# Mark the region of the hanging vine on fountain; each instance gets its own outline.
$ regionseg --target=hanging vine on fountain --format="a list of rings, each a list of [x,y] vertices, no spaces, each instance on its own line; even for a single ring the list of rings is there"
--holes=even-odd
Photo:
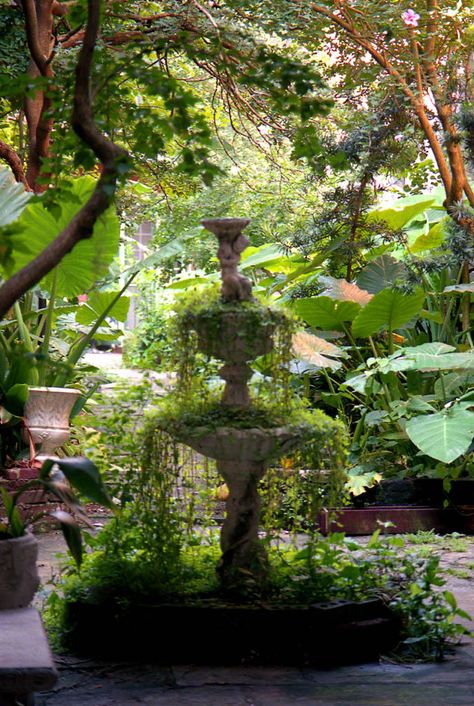
[[[176,347],[179,351],[177,387],[148,421],[148,434],[167,432],[176,442],[185,444],[202,454],[216,460],[218,470],[229,490],[220,542],[222,553],[218,568],[223,589],[240,592],[251,583],[264,587],[268,570],[266,551],[258,536],[260,517],[259,484],[269,464],[291,452],[297,454],[306,467],[315,472],[324,467],[330,469],[333,488],[344,479],[346,437],[343,425],[318,411],[308,411],[290,394],[289,367],[294,321],[280,309],[265,306],[253,297],[251,282],[237,270],[241,253],[249,243],[242,233],[249,219],[210,219],[202,222],[219,240],[218,257],[221,264],[222,290],[187,297],[180,305],[176,325]],[[253,374],[251,363],[260,356],[269,356],[273,376],[264,380],[254,395],[248,387]],[[218,391],[197,371],[203,360],[222,362],[219,372],[225,388]]]

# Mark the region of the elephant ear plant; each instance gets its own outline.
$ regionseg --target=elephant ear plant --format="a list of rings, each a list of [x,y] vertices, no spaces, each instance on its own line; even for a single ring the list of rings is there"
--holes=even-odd
[[[52,517],[58,521],[68,547],[77,565],[81,565],[83,552],[80,522],[90,523],[79,499],[72,491],[77,491],[83,498],[109,508],[113,507],[112,501],[103,484],[96,466],[84,456],[64,459],[48,459],[44,461],[38,477],[26,483],[16,492],[10,494],[0,486],[0,495],[4,511],[4,518],[0,522],[0,540],[19,538],[26,534],[30,526],[47,516]],[[50,512],[42,511],[28,519],[22,519],[18,506],[23,495],[33,489],[39,489],[55,497],[66,509],[61,509]]]

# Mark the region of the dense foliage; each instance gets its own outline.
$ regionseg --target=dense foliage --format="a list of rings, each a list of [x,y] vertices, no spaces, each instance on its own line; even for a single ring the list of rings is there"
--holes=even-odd
[[[191,429],[273,427],[284,423],[302,430],[303,450],[277,462],[264,485],[264,521],[269,547],[282,528],[311,529],[317,507],[340,490],[346,459],[345,427],[351,431],[348,490],[355,494],[382,477],[436,476],[446,481],[473,473],[474,363],[472,328],[474,197],[472,183],[474,10],[467,0],[416,0],[410,5],[365,0],[306,3],[289,0],[234,0],[224,3],[107,1],[93,19],[99,3],[0,2],[0,157],[9,171],[0,173],[0,458],[6,465],[29,453],[20,430],[29,385],[77,385],[84,391],[80,408],[99,383],[87,381],[78,361],[92,341],[118,340],[128,313],[127,290],[133,283],[139,322],[126,351],[130,363],[179,375],[175,398],[151,412],[145,431],[141,431],[142,410],[159,393],[156,382],[103,406],[89,428],[78,426],[77,439],[105,471],[122,510],[95,541],[81,577],[71,578],[70,595],[88,594],[91,585],[106,595],[135,597],[215,590],[213,520],[206,487],[219,485],[213,464],[199,469],[192,482],[181,471],[195,466],[174,438]],[[456,601],[439,587],[436,561],[407,557],[374,538],[366,555],[336,537],[326,541],[313,534],[304,550],[275,554],[267,596],[294,601],[381,594],[404,615],[407,643],[439,656],[446,636],[455,636]],[[249,216],[251,244],[240,265],[266,303],[245,304],[249,342],[263,329],[279,328],[274,354],[256,357],[251,384],[253,399],[260,398],[250,414],[224,413],[218,404],[217,362],[210,362],[222,304],[216,300],[214,243],[198,224],[204,216]],[[154,224],[154,240],[137,254],[134,231],[144,219]],[[199,335],[209,342],[207,356],[197,352]]]

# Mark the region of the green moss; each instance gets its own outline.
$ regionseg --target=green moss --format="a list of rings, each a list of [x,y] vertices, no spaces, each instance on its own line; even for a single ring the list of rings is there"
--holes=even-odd
[[[234,336],[248,345],[249,351],[253,351],[254,345],[268,335],[272,335],[273,345],[264,356],[267,375],[272,378],[273,398],[279,400],[283,407],[291,397],[289,365],[291,358],[291,343],[296,323],[291,314],[255,299],[250,301],[238,302],[226,302],[221,298],[219,285],[215,285],[204,290],[193,290],[182,297],[175,307],[176,314],[171,335],[175,343],[174,354],[174,367],[177,372],[177,383],[173,397],[192,402],[193,396],[206,397],[210,394],[207,382],[216,372],[216,363],[212,358],[215,352],[215,343],[221,340],[226,318],[234,318],[234,327],[227,335]],[[251,360],[257,356],[250,355]]]

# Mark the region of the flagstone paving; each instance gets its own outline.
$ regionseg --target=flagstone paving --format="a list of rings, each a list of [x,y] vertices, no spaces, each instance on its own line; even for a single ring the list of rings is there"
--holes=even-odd
[[[474,705],[474,642],[468,638],[441,664],[395,664],[386,662],[329,669],[271,667],[207,667],[187,665],[155,665],[107,662],[64,655],[55,655],[61,678],[54,690],[37,697],[37,706],[135,706],[142,703],[151,706],[465,706]],[[466,551],[447,552],[440,549],[443,564],[455,573],[448,576],[448,587],[456,596],[461,607],[474,616],[473,570],[474,566],[474,537],[468,541]],[[59,533],[48,533],[40,537],[40,570],[44,581],[48,580],[57,565],[56,553],[63,548],[63,540]]]

